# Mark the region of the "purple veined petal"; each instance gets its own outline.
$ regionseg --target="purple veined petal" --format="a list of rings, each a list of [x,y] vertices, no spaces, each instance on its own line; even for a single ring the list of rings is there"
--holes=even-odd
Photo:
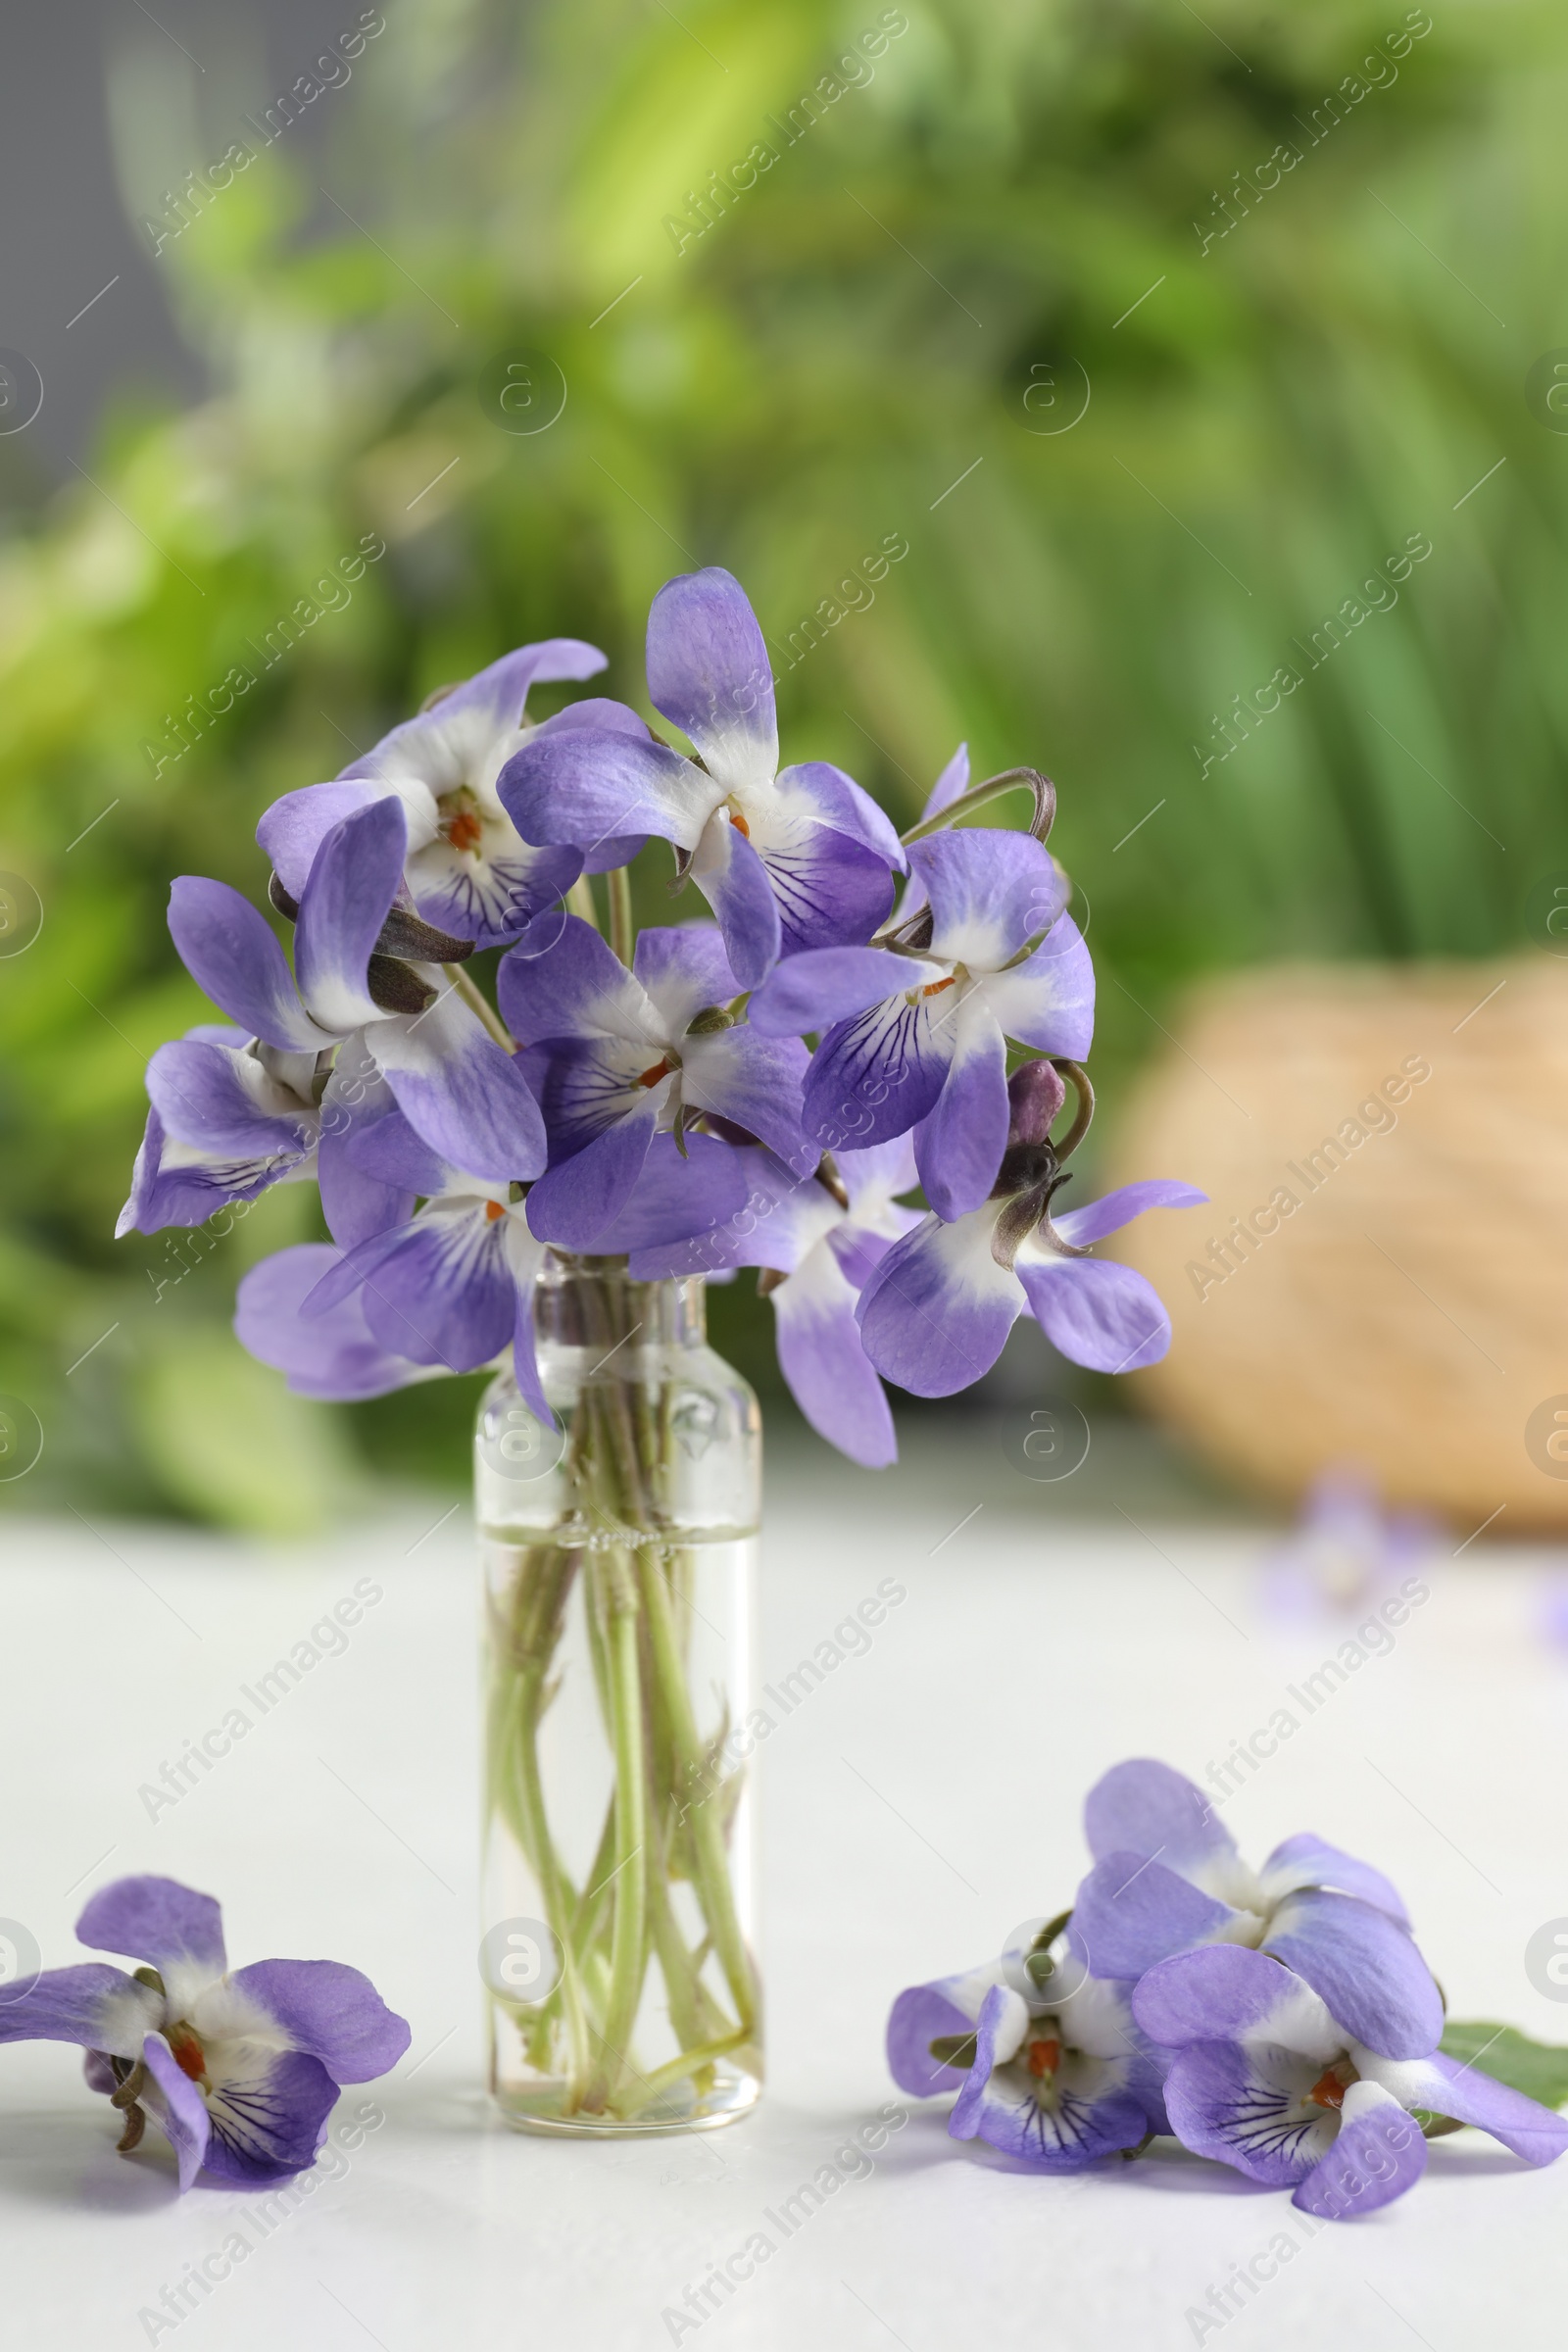
[[[497,780],[497,794],[522,840],[536,846],[564,845],[590,854],[626,836],[658,836],[694,851],[710,810],[722,799],[722,787],[667,745],[613,730],[584,728],[540,732],[507,761]]]
[[[180,2193],[189,2190],[202,2169],[211,2148],[212,2121],[200,2087],[183,2073],[163,2034],[150,2033],[141,2051],[149,2077],[139,2102],[168,2137],[175,2153]]]
[[[409,1218],[419,1190],[444,1190],[444,1179],[426,1187],[407,1183],[404,1162],[377,1167],[368,1149],[372,1136],[395,1120],[403,1133],[416,1143],[359,1032],[341,1048],[322,1096],[317,1172],[323,1214],[335,1241],[345,1250]]]
[[[1208,2042],[1183,2049],[1173,2060],[1165,2081],[1165,2099],[1170,2125],[1180,2141],[1196,2154],[1215,2159],[1271,2187],[1292,2186],[1302,2180],[1332,2147],[1340,2127],[1334,2110],[1316,2106],[1308,2096],[1321,2071],[1314,2062],[1264,2043],[1246,2048],[1236,2043]]]
[[[707,1270],[682,1261],[685,1244],[706,1238],[740,1211],[747,1196],[743,1159],[760,1154],[745,1154],[720,1139],[696,1132],[685,1136],[686,1154],[683,1158],[672,1134],[655,1134],[629,1199],[612,1223],[593,1239],[591,1254],[635,1256],[639,1267],[651,1253],[668,1260],[672,1274]],[[634,1268],[633,1280],[651,1279]]]
[[[809,949],[788,956],[774,968],[747,1005],[747,1021],[761,1035],[794,1037],[810,1030],[824,1031],[901,994],[904,990],[938,984],[948,976],[943,965],[869,946]]]
[[[1109,1768],[1089,1791],[1084,1803],[1084,1827],[1090,1852],[1097,1860],[1114,1851],[1159,1856],[1174,1871],[1220,1856],[1235,1856],[1236,1842],[1200,1788],[1160,1760],[1127,1759]]]
[[[692,877],[715,913],[738,988],[756,989],[780,956],[783,935],[780,910],[770,876],[755,847],[721,809],[710,816],[701,834],[692,866]]]
[[[673,1039],[639,979],[628,972],[601,935],[580,917],[546,915],[537,920],[500,962],[497,979],[498,1004],[510,1031],[523,1048],[570,1037],[612,1037],[649,1048],[649,1062],[657,1060]]]
[[[932,906],[933,931],[928,951],[932,956],[964,963],[972,973],[997,972],[1031,939],[1049,930],[1062,913],[1068,893],[1065,878],[1046,848],[1029,835],[986,826],[938,833],[909,846],[910,869],[922,879]]]
[[[921,1220],[921,1211],[898,1211],[903,1221],[900,1230],[892,1233],[873,1233],[844,1219],[826,1237],[826,1244],[846,1280],[857,1294],[863,1290],[896,1241],[914,1228]]]
[[[1017,1252],[1016,1272],[1033,1313],[1056,1348],[1070,1360],[1094,1370],[1114,1374],[1143,1368],[1161,1359],[1169,1348],[1171,1331],[1168,1315],[1152,1287],[1142,1274],[1115,1261],[1038,1254],[1027,1244]]]
[[[1310,1984],[1349,2035],[1380,2055],[1396,2059],[1426,2058],[1437,2046],[1443,2031],[1443,1997],[1409,1935],[1382,1911],[1349,1895],[1310,1890],[1289,1895],[1276,1911],[1265,1937],[1266,1948]]]
[[[725,1004],[739,993],[717,925],[702,920],[675,925],[649,927],[640,932],[634,952],[633,975],[659,1012],[661,1035],[672,1041],[680,1041],[692,1017],[703,1008]]]
[[[567,847],[532,848],[518,841],[511,852],[460,851],[440,836],[408,859],[408,884],[418,913],[427,922],[456,938],[471,940],[479,950],[512,944],[533,920],[563,900],[583,869],[582,852]]]
[[[327,2121],[338,2096],[338,2085],[318,2059],[298,2050],[277,2051],[259,2042],[243,2041],[229,2045],[207,2045],[211,2089],[206,2103],[211,2134],[206,2154],[206,2170],[219,2178],[251,2185],[287,2179],[312,2167],[325,2137]]]
[[[452,1372],[469,1371],[489,1361],[511,1339],[515,1309],[514,1289],[501,1235],[496,1230],[507,1212],[478,1196],[450,1196],[428,1207],[407,1225],[366,1241],[330,1266],[301,1306],[305,1321],[327,1312],[358,1291],[368,1331],[387,1352]]]
[[[745,1025],[708,1035],[688,1036],[682,1040],[682,1099],[690,1109],[716,1113],[755,1136],[802,1178],[814,1172],[820,1157],[819,1146],[806,1138],[801,1125],[803,1082],[808,1062],[806,1049],[799,1041],[753,1036]]]
[[[528,1084],[540,1104],[548,1137],[551,1165],[564,1163],[623,1120],[666,1115],[678,1083],[667,1054],[655,1043],[630,1046],[616,1037],[561,1037],[525,1050],[520,1057]],[[640,1068],[651,1053],[660,1057]]]
[[[1287,1894],[1311,1887],[1324,1888],[1367,1901],[1407,1930],[1411,1923],[1399,1894],[1384,1874],[1307,1832],[1283,1840],[1269,1855],[1258,1875],[1262,1889],[1272,1905],[1282,1901]]]
[[[907,856],[895,826],[872,797],[844,771],[826,761],[808,761],[783,769],[776,780],[779,802],[790,814],[798,813],[849,840],[855,840],[901,875],[907,867]]]
[[[335,1033],[319,1028],[305,1009],[278,942],[262,913],[226,883],[184,875],[172,884],[168,925],[183,963],[205,993],[249,1035],[284,1051],[315,1052],[335,1042]]]
[[[866,943],[890,912],[895,895],[894,874],[882,854],[820,823],[797,821],[779,829],[780,838],[769,838],[760,826],[754,827],[753,847],[758,851],[779,913],[781,954],[789,956],[826,946]]]
[[[1264,1952],[1237,1944],[1213,1942],[1158,1962],[1140,1979],[1131,1998],[1136,2024],[1154,2044],[1173,2049],[1207,2042],[1269,2042],[1324,2069],[1344,2053],[1348,2036],[1319,1996],[1288,1968]]]
[[[528,1222],[535,1236],[555,1246],[584,1251],[617,1218],[631,1199],[649,1153],[662,1104],[670,1090],[668,1081],[649,1091],[643,1103],[613,1122],[585,1147],[553,1165],[528,1194]]]
[[[799,1176],[765,1148],[755,1146],[732,1149],[737,1197],[713,1225],[667,1247],[649,1247],[638,1250],[630,1269],[633,1279],[650,1280],[729,1271],[742,1266],[763,1266],[790,1273],[808,1250],[841,1218],[843,1211],[829,1194],[811,1178]],[[661,1152],[674,1149],[672,1136],[660,1136],[650,1156],[650,1169]],[[699,1140],[687,1135],[688,1151]]]
[[[1061,915],[1036,953],[1011,969],[986,976],[981,984],[986,1000],[1004,1034],[1040,1052],[1085,1060],[1093,1044],[1096,995],[1095,973],[1087,945],[1070,917]]]
[[[55,2039],[131,2060],[140,2055],[144,2035],[162,2024],[166,2008],[162,1997],[124,1972],[106,1963],[94,1962],[40,1973],[28,1984],[19,1981],[0,1988],[0,2043]]]
[[[1229,1905],[1211,1897],[1163,1862],[1128,1850],[1103,1854],[1086,1876],[1075,1898],[1073,1928],[1089,1954],[1096,1976],[1134,1980],[1174,1954],[1221,1936],[1238,1915]]]
[[[167,1979],[171,1971],[193,1972],[205,1979],[222,1976],[226,1963],[220,1902],[171,1879],[150,1875],[122,1878],[94,1892],[77,1920],[75,1932],[79,1942],[150,1965]]]
[[[1297,2187],[1292,2201],[1297,2208],[1326,2219],[1354,2219],[1379,2209],[1402,2195],[1421,2179],[1427,2167],[1427,2144],[1418,2125],[1392,2096],[1371,2082],[1358,2081],[1345,2091],[1339,2134],[1330,2148]]]
[[[1016,1990],[1003,1984],[989,1993],[976,2030],[976,2058],[953,2111],[949,2131],[956,2139],[976,2137],[1042,2172],[1073,2172],[1102,2156],[1141,2143],[1149,2129],[1145,2104],[1128,2086],[1129,2059],[1093,2056],[1071,2048],[1062,2051],[1056,2071],[1055,2104],[1042,2104],[1027,2069],[1014,2063],[1029,2037],[1030,2013]]]
[[[344,1253],[326,1244],[306,1244],[281,1250],[246,1272],[237,1288],[234,1329],[241,1343],[254,1357],[284,1373],[294,1392],[327,1400],[351,1400],[386,1393],[428,1376],[419,1365],[385,1350],[371,1334],[357,1292],[326,1313],[308,1320],[300,1313],[304,1301]]]
[[[272,1185],[303,1169],[302,1156],[295,1151],[245,1160],[208,1154],[195,1148],[177,1145],[167,1137],[156,1110],[150,1110],[134,1166],[131,1193],[116,1223],[117,1239],[133,1230],[150,1234],[170,1228],[198,1226],[223,1207],[256,1200]]]
[[[988,1993],[1003,1981],[1000,1961],[990,1961],[964,1974],[905,1988],[894,2000],[885,2040],[889,2071],[900,2089],[915,2097],[957,2091],[963,2079],[959,2071],[931,2059],[929,2043],[953,2035],[965,2035],[975,2029]]]
[[[935,1106],[955,1051],[954,1025],[937,1017],[947,998],[916,995],[912,1004],[903,992],[835,1026],[823,1035],[813,1055],[805,1090],[803,1118],[806,1131],[830,1151],[860,1150],[906,1133]]]
[[[953,1025],[954,1054],[937,1102],[914,1130],[915,1160],[928,1202],[946,1222],[979,1209],[990,1195],[1006,1147],[1010,1113],[1006,1080],[1006,1053],[1004,1037],[979,990],[958,1001]]]
[[[719,567],[710,567],[669,580],[656,595],[650,612],[646,653],[648,691],[655,708],[689,738],[725,793],[771,784],[777,768],[777,738],[772,672],[763,637],[743,590],[731,574]]]
[[[331,1961],[269,1960],[235,1972],[231,1984],[275,2022],[293,2047],[317,2058],[337,2084],[368,2082],[387,2072],[408,2049],[412,2036],[408,2023],[386,2006],[370,1981],[356,1968]]]
[[[238,1159],[310,1152],[317,1142],[318,1113],[274,1079],[253,1055],[222,1046],[174,1040],[158,1048],[147,1067],[148,1094],[170,1139],[211,1153]]]
[[[857,1295],[825,1244],[808,1251],[772,1295],[779,1367],[804,1416],[820,1437],[866,1469],[886,1468],[898,1459],[893,1417],[881,1383],[865,1354],[856,1317]]]
[[[1072,1246],[1088,1246],[1098,1242],[1152,1208],[1180,1207],[1203,1204],[1209,1197],[1193,1187],[1175,1180],[1140,1180],[1076,1208],[1052,1215],[1054,1228]]]
[[[318,853],[300,904],[295,939],[295,956],[300,995],[321,1024],[339,1035],[383,1017],[368,992],[367,974],[369,958],[402,882],[408,831],[402,803],[385,797],[346,818],[328,834]]]
[[[544,1124],[517,1058],[504,1052],[451,986],[423,1014],[378,1019],[365,1028],[366,1044],[409,1122],[434,1152],[485,1182],[502,1183],[528,1178],[545,1165]]]
[[[333,781],[301,788],[283,796],[264,813],[255,835],[288,895],[299,904],[319,847],[339,822],[386,796],[387,787],[366,779]]]
[[[950,1225],[930,1216],[890,1250],[861,1292],[858,1311],[865,1352],[879,1373],[917,1396],[946,1396],[967,1387],[994,1364],[1024,1302],[1020,1284],[992,1256],[991,1242],[997,1211],[989,1207]]]
[[[1428,2057],[1402,2063],[1362,2059],[1362,2073],[1387,2089],[1406,2108],[1420,2108],[1483,2130],[1522,2160],[1538,2168],[1553,2162],[1568,2146],[1568,2119],[1482,2072],[1473,2062],[1462,2062],[1437,2050]]]

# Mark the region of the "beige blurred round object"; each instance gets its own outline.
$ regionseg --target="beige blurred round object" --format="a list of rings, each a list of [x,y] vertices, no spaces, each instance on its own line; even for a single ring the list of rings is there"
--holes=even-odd
[[[1568,962],[1543,953],[1496,962],[1364,967],[1280,966],[1231,975],[1195,993],[1173,1025],[1179,1042],[1132,1090],[1114,1150],[1116,1182],[1156,1175],[1188,1179],[1210,1195],[1210,1206],[1145,1217],[1110,1246],[1153,1282],[1170,1309],[1175,1338],[1166,1360],[1134,1380],[1145,1402],[1237,1477],[1294,1499],[1326,1465],[1361,1462],[1392,1500],[1435,1506],[1467,1535],[1494,1514],[1493,1535],[1568,1528]]]

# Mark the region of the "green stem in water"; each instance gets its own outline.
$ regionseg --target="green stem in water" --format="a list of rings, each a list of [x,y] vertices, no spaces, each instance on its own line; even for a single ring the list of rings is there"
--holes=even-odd
[[[611,2101],[623,2068],[629,2068],[628,2047],[640,1999],[648,1953],[648,1823],[643,1696],[638,1646],[637,1593],[622,1555],[611,1554],[599,1569],[606,1587],[606,1640],[615,1769],[615,1872],[610,1988],[605,2009],[600,2051],[581,2106],[585,2112],[602,2112]]]

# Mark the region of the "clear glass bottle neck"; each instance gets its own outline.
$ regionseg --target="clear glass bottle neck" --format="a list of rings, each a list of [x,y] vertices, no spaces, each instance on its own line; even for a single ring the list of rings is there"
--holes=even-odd
[[[596,1257],[548,1252],[535,1291],[536,1338],[565,1347],[613,1347],[635,1339],[637,1345],[700,1348],[707,1342],[705,1278],[697,1275],[655,1281],[632,1281],[625,1257]]]

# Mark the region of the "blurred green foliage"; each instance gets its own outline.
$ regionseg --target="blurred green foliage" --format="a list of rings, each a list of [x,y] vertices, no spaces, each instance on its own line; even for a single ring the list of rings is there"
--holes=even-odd
[[[670,572],[716,561],[743,577],[775,651],[789,752],[838,759],[906,820],[960,736],[983,773],[1027,759],[1058,781],[1057,851],[1086,888],[1102,992],[1097,1073],[1114,1078],[1153,1045],[1172,988],[1205,967],[1281,955],[1480,955],[1518,937],[1529,883],[1568,859],[1560,775],[1568,694],[1556,641],[1568,446],[1526,403],[1526,370],[1561,335],[1563,26],[1536,0],[1479,0],[1407,14],[1393,0],[1186,9],[1180,0],[775,0],[650,11],[640,0],[550,0],[530,11],[424,0],[365,52],[318,157],[281,138],[199,208],[157,260],[214,395],[188,415],[114,414],[94,461],[0,557],[0,862],[40,894],[42,934],[0,964],[0,1391],[27,1398],[47,1429],[44,1462],[13,1498],[78,1497],[285,1527],[307,1523],[353,1454],[458,1478],[470,1381],[331,1414],[293,1400],[225,1337],[235,1278],[254,1257],[316,1229],[309,1189],[279,1190],[221,1240],[110,1239],[141,1123],[144,1057],[204,1011],[172,956],[162,916],[172,873],[209,872],[262,894],[254,820],[278,792],[330,775],[433,687],[536,635],[577,633],[612,655],[609,688],[642,705],[641,622]],[[165,43],[115,94],[131,211],[239,134]],[[566,405],[546,431],[511,431],[496,389],[520,351],[541,403],[560,369]],[[342,602],[316,584],[368,533],[388,548]],[[1432,545],[1391,602],[1361,584],[1414,533]],[[236,662],[258,676],[226,713],[198,712]],[[1285,663],[1303,681],[1265,718],[1254,697]],[[884,539],[908,546],[873,590],[855,583]],[[1216,723],[1241,695],[1253,711],[1230,758]],[[291,612],[300,637],[270,668],[256,651]],[[1309,670],[1312,632],[1338,612],[1344,641]],[[722,1340],[757,1370],[767,1334],[741,1346],[724,1303]]]

